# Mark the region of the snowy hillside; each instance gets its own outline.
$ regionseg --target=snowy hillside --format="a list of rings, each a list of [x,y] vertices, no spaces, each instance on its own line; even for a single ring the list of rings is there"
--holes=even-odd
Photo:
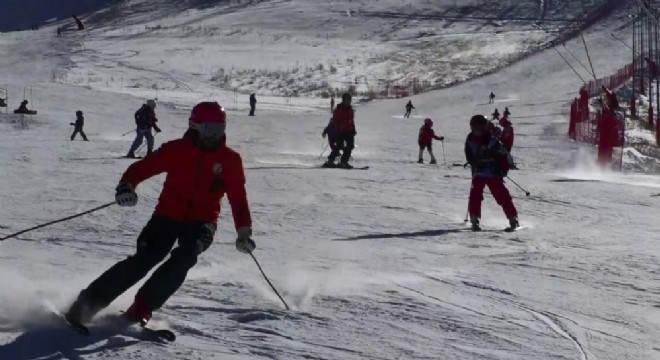
[[[592,153],[566,140],[569,105],[581,83],[554,51],[544,51],[489,76],[411,98],[417,111],[411,119],[402,119],[404,100],[375,101],[357,108],[357,146],[354,165],[370,165],[369,171],[320,170],[321,132],[330,114],[315,99],[266,99],[254,118],[241,112],[229,112],[227,142],[244,156],[257,247],[255,255],[293,310],[285,311],[249,257],[235,252],[233,223],[227,202],[214,244],[201,257],[182,288],[155,315],[154,324],[171,328],[179,337],[172,345],[145,341],[138,332],[97,322],[91,326],[92,336],[83,338],[48,316],[47,305],[65,309],[79,291],[106,268],[134,252],[136,237],[150,216],[162,185],[162,175],[139,186],[140,203],[133,209],[115,207],[0,242],[0,359],[22,360],[33,359],[510,359],[660,359],[658,297],[659,225],[656,220],[660,177],[603,173],[590,168]],[[147,32],[138,11],[139,2],[130,2],[134,15],[112,26],[109,14],[97,15],[109,23],[88,33],[57,39],[52,28],[0,35],[0,84],[7,84],[11,109],[17,107],[26,85],[38,115],[25,119],[0,113],[0,236],[111,202],[119,178],[131,161],[117,158],[128,150],[134,112],[148,95],[166,99],[156,108],[163,130],[156,143],[180,137],[185,130],[191,102],[214,99],[232,108],[233,94],[216,90],[208,75],[218,71],[217,55],[254,69],[291,66],[290,57],[303,33],[284,43],[258,42],[259,32],[248,15],[273,18],[272,28],[289,17],[280,16],[274,2],[264,2],[224,16],[218,34],[243,28],[253,29],[236,43],[215,44],[212,38],[181,37],[180,27],[204,24],[200,15],[214,8],[182,11],[174,18],[149,14],[148,26],[180,26]],[[528,197],[507,180],[525,228],[511,235],[501,232],[507,221],[488,193],[483,205],[484,233],[470,233],[463,224],[470,181],[469,172],[451,163],[463,163],[463,144],[472,114],[493,112],[493,105],[485,105],[489,91],[498,93],[496,107],[509,106],[517,135],[513,153],[521,169],[509,175],[532,194]],[[607,74],[629,62],[630,55],[610,34],[630,42],[630,30],[616,30],[628,20],[618,14],[585,33],[597,73]],[[416,165],[418,130],[425,116],[434,118],[436,132],[445,136],[446,167],[441,143],[434,147],[441,166]],[[84,111],[89,142],[67,140],[76,109]],[[126,309],[135,294],[135,287],[112,304],[106,314]],[[316,57],[296,51],[318,63],[329,55],[324,44]],[[355,51],[367,48],[352,31],[341,38],[355,37]],[[582,42],[570,41],[565,46],[580,55]],[[508,44],[521,41],[516,34],[501,34]],[[351,2],[337,2],[331,9],[344,12]],[[303,2],[276,2],[283,7],[296,4],[306,12]],[[342,46],[341,58],[355,56]]]
[[[415,89],[436,88],[461,81],[496,69],[540,48],[564,34],[583,25],[590,14],[603,9],[613,9],[622,4],[604,0],[576,1],[460,1],[396,0],[378,1],[275,0],[271,1],[204,1],[195,7],[190,2],[161,1],[157,7],[150,1],[129,1],[86,19],[91,30],[75,39],[78,43],[72,65],[52,75],[60,83],[89,86],[93,89],[119,91],[135,94],[156,93],[164,99],[187,92],[190,98],[209,96],[223,90],[247,94],[254,92],[260,95],[325,97],[353,88],[362,95],[373,97],[394,86],[414,85]]]

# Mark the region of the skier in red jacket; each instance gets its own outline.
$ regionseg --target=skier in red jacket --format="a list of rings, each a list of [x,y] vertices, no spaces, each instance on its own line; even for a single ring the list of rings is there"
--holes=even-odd
[[[514,143],[514,135],[515,137],[514,130],[512,124],[507,117],[502,117],[499,122],[499,123],[502,128],[501,134],[499,139],[502,143],[508,152],[511,153],[512,148]]]
[[[426,118],[423,125],[420,129],[418,139],[419,150],[419,154],[418,163],[423,163],[423,150],[427,149],[431,158],[430,164],[437,164],[436,160],[432,151],[432,143],[433,139],[443,141],[444,137],[440,136],[436,136],[433,129],[433,122],[431,118]]]
[[[254,250],[255,244],[251,237],[251,217],[246,195],[244,171],[240,154],[226,146],[225,125],[226,115],[221,106],[214,102],[203,102],[193,108],[189,121],[189,128],[183,138],[165,143],[159,150],[130,166],[123,175],[116,189],[115,202],[121,206],[136,206],[138,199],[135,189],[140,183],[160,173],[167,173],[165,181],[154,213],[138,237],[136,253],[114,265],[82,291],[65,316],[71,324],[82,324],[89,321],[98,312],[139,281],[170,253],[170,257],[157,269],[138,291],[132,304],[125,314],[126,319],[144,324],[151,318],[152,311],[159,309],[165,302],[183,283],[187,273],[197,262],[197,257],[211,245],[216,231],[222,197],[227,194],[231,207],[237,232],[236,249],[247,254]],[[178,239],[178,246],[170,252]]]
[[[348,169],[354,168],[349,163],[350,158],[354,147],[356,131],[354,120],[354,110],[352,106],[352,96],[348,93],[342,94],[342,102],[337,105],[333,114],[332,123],[335,133],[337,146],[330,154],[326,163],[322,166],[332,168],[336,167]],[[335,164],[335,160],[339,155],[342,151],[341,159],[339,164]]]

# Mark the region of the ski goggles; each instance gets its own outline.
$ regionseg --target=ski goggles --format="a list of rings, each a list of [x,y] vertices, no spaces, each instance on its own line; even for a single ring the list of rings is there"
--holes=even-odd
[[[190,128],[196,130],[201,138],[218,139],[225,135],[226,123],[194,123],[190,122]]]

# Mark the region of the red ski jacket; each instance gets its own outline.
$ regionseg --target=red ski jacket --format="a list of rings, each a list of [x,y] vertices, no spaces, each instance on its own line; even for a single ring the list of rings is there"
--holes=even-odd
[[[220,212],[221,200],[226,192],[232,209],[236,229],[251,225],[251,216],[247,200],[245,185],[245,177],[241,158],[238,153],[224,145],[212,152],[205,152],[195,147],[190,136],[164,143],[159,150],[130,166],[124,174],[121,180],[137,187],[142,181],[161,173],[167,174],[154,214],[182,222],[210,222],[217,223]]]
[[[354,120],[354,111],[352,107],[344,105],[341,103],[336,106],[333,116],[333,122],[337,136],[338,135],[350,134],[355,135],[356,131]]]
[[[418,139],[418,143],[420,146],[425,145],[429,145],[432,143],[433,139],[440,140],[445,140],[443,139],[445,138],[436,136],[433,129],[424,125],[420,129]]]
[[[504,126],[503,127],[502,132],[500,138],[500,140],[509,153],[510,153],[514,143],[514,130],[510,123],[509,123]]]

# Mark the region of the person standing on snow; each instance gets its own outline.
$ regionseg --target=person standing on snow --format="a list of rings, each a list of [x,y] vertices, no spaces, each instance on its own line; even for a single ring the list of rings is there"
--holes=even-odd
[[[257,102],[256,95],[255,93],[252,93],[249,98],[250,107],[250,111],[249,116],[255,116],[256,106]]]
[[[331,150],[331,151],[335,151],[337,147],[336,135],[335,130],[333,124],[332,118],[331,117],[326,128],[325,128],[322,133],[322,137],[325,138],[327,137],[328,143]]]
[[[505,109],[503,113],[503,117],[508,118],[511,114],[508,107],[505,107]]]
[[[409,101],[405,107],[406,111],[404,117],[405,118],[410,118],[411,113],[414,108],[415,110],[415,108],[412,103],[410,99]]]
[[[349,169],[353,167],[349,163],[354,146],[356,131],[354,120],[354,110],[352,106],[352,96],[348,93],[342,94],[342,102],[338,104],[333,114],[332,123],[336,136],[337,146],[330,154],[327,161],[322,167],[336,167]],[[340,150],[342,153],[340,162],[337,166],[334,161],[339,155]]]
[[[494,102],[495,97],[496,97],[494,93],[492,91],[489,96],[489,104],[493,104]]]
[[[335,95],[331,96],[330,105],[330,109],[331,115],[334,111],[335,107],[335,101],[334,96]]]
[[[484,189],[487,185],[497,203],[502,207],[508,219],[511,229],[519,228],[518,213],[513,203],[512,198],[504,183],[504,179],[507,175],[512,163],[510,156],[502,144],[491,136],[487,130],[488,120],[482,115],[474,115],[470,121],[471,132],[467,137],[465,145],[465,152],[467,163],[471,166],[472,174],[472,184],[470,192],[468,210],[473,231],[480,231],[481,206]]]
[[[84,122],[83,112],[81,110],[77,110],[79,111],[76,111],[76,119],[75,123],[71,123],[72,126],[74,126],[74,131],[70,137],[71,141],[73,141],[78,133],[80,134],[84,141],[88,141],[88,139],[85,134],[83,130]]]
[[[432,143],[433,139],[441,141],[444,141],[444,137],[440,136],[441,137],[436,136],[433,129],[433,123],[432,119],[428,118],[424,120],[424,124],[420,129],[418,139],[419,150],[419,154],[418,163],[424,163],[423,158],[423,152],[426,148],[431,158],[430,164],[436,164],[437,162],[432,151]]]
[[[511,152],[514,142],[514,130],[512,124],[505,115],[500,119],[499,124],[502,128],[500,137],[499,138],[508,153],[512,153]]]
[[[492,120],[498,120],[498,122],[500,118],[500,114],[498,109],[496,108],[494,112],[492,114]]]
[[[121,206],[135,206],[139,200],[135,190],[140,183],[160,173],[167,175],[154,213],[138,237],[136,253],[114,265],[82,291],[64,316],[71,324],[83,324],[90,321],[94,315],[139,281],[170,253],[170,257],[159,267],[137,292],[134,302],[124,314],[127,320],[144,324],[152,318],[152,312],[162,307],[168,298],[175,293],[184,281],[188,271],[196,264],[198,256],[211,245],[216,231],[222,198],[226,192],[230,203],[237,233],[236,249],[244,253],[251,253],[255,247],[251,231],[252,222],[246,194],[244,170],[241,157],[238,153],[226,146],[226,112],[217,102],[203,102],[193,107],[189,121],[189,129],[183,137],[166,143],[154,154],[132,164],[123,175],[116,189],[115,202]],[[178,246],[170,252],[178,239]]]
[[[156,103],[154,99],[149,99],[135,114],[135,121],[137,126],[136,133],[136,137],[126,157],[131,158],[135,158],[135,151],[139,148],[143,141],[145,137],[147,141],[147,155],[152,154],[154,143],[154,136],[151,131],[152,127],[158,134],[161,130],[156,124],[158,120],[155,113]]]

